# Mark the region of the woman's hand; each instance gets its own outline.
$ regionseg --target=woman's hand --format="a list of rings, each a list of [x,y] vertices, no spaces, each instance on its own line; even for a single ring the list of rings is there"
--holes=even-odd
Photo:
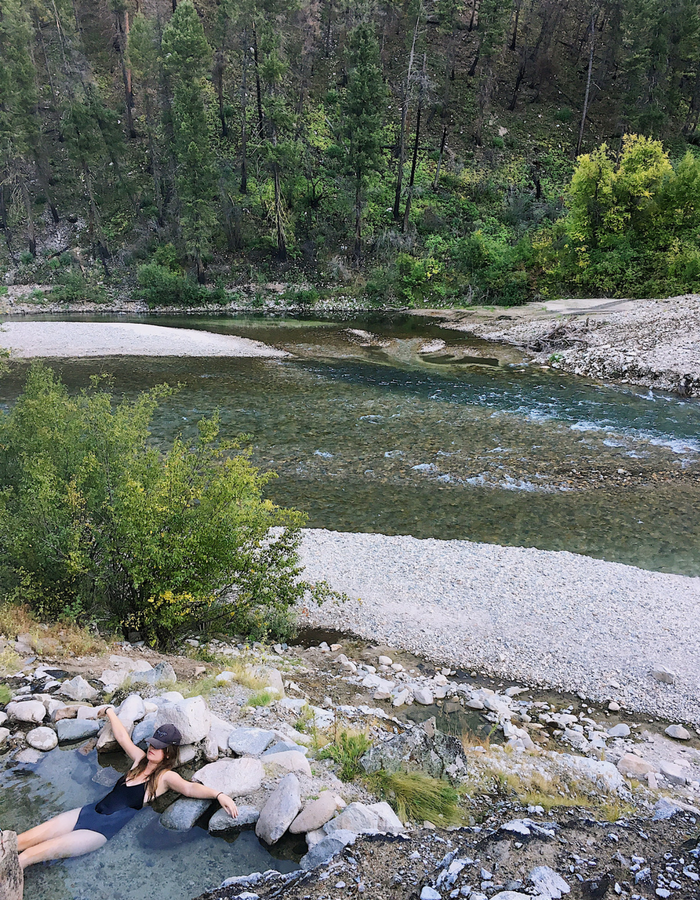
[[[103,718],[108,718],[108,713],[110,710],[114,712],[114,706],[108,704],[99,709],[97,716],[98,719]]]
[[[222,792],[218,796],[217,798],[222,808],[225,809],[228,814],[231,818],[238,818],[238,810],[234,801],[227,795]]]

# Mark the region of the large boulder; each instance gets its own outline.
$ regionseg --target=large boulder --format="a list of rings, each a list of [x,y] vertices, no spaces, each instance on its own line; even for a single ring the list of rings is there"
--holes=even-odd
[[[591,758],[574,756],[563,754],[560,761],[563,765],[573,770],[580,776],[587,778],[597,785],[600,789],[615,792],[625,787],[625,783],[619,771],[612,763]]]
[[[9,720],[27,723],[41,724],[46,716],[46,708],[42,702],[38,700],[27,700],[25,701],[12,701],[8,703],[5,709]]]
[[[56,724],[59,743],[66,743],[84,740],[95,736],[100,730],[102,723],[96,720],[61,719]]]
[[[378,815],[378,831],[396,836],[405,830],[404,825],[389,804],[385,800],[377,803],[369,805],[367,808]]]
[[[171,664],[163,660],[153,668],[143,671],[137,671],[132,673],[131,678],[132,683],[145,684],[153,686],[168,683],[174,683],[176,680],[176,674]]]
[[[643,778],[650,772],[657,771],[654,765],[638,756],[634,754],[629,753],[623,755],[619,760],[617,764],[618,771],[624,776],[639,779]]]
[[[237,727],[230,732],[228,739],[228,747],[232,752],[238,756],[260,756],[275,739],[275,734],[274,732],[252,727]]]
[[[338,809],[338,798],[330,791],[322,791],[318,798],[307,803],[290,825],[289,831],[294,834],[306,833],[320,828],[333,817]]]
[[[209,799],[203,799],[180,797],[166,809],[160,818],[160,823],[169,830],[182,831],[189,830],[210,806],[213,801]]]
[[[379,832],[379,813],[359,802],[353,802],[343,809],[337,816],[326,823],[323,828],[327,835],[337,830],[350,831],[356,834]]]
[[[357,837],[356,833],[349,831],[337,830],[312,846],[306,855],[301,858],[300,865],[301,869],[305,871],[310,871],[319,866],[328,862],[334,855],[342,850],[346,846],[353,843]]]
[[[203,697],[196,696],[191,698],[184,699],[174,704],[165,703],[159,706],[156,716],[156,728],[163,724],[170,723],[176,726],[182,735],[182,744],[195,744],[207,737],[211,726],[211,714]]]
[[[213,814],[209,822],[208,828],[210,833],[214,834],[229,833],[241,830],[244,828],[254,826],[259,819],[260,813],[255,807],[242,805],[238,806],[238,816],[233,818],[222,808]]]
[[[216,743],[219,754],[226,754],[228,750],[228,739],[235,726],[212,713],[210,730],[207,739]]]
[[[46,752],[52,750],[57,746],[58,742],[57,736],[53,729],[45,726],[41,726],[30,731],[26,734],[26,739],[29,746],[41,751]]]
[[[62,695],[76,701],[93,700],[98,697],[98,691],[94,688],[81,676],[78,675],[73,678],[63,682],[58,692]]]
[[[132,741],[137,745],[148,738],[152,737],[155,730],[156,713],[151,713],[145,716],[142,720],[135,725],[131,735]]]
[[[262,758],[265,759],[278,753],[289,751],[295,751],[303,753],[305,756],[308,752],[308,748],[296,743],[291,740],[281,740],[276,743],[265,751],[262,755]]]
[[[0,897],[4,900],[22,900],[23,894],[23,871],[19,863],[17,845],[17,834],[12,831],[1,831],[0,836]]]
[[[253,793],[261,787],[264,775],[264,769],[262,763],[256,759],[247,757],[238,759],[222,759],[204,766],[195,775],[193,780],[219,791],[226,793],[229,797],[238,797]]]
[[[283,835],[296,817],[301,807],[300,785],[297,777],[292,772],[282,778],[274,792],[270,796],[262,810],[255,829],[257,836],[269,845],[276,843]]]
[[[133,724],[142,719],[145,715],[145,707],[144,702],[140,695],[136,693],[132,693],[126,697],[118,709],[117,714],[121,721],[129,721]]]
[[[467,759],[460,741],[437,730],[430,737],[423,728],[416,726],[370,748],[360,761],[363,768],[369,775],[382,769],[390,773],[404,771],[406,767],[440,778],[445,776],[454,778],[466,772]]]
[[[296,751],[284,751],[265,758],[264,759],[266,765],[276,765],[290,772],[299,772],[309,777],[312,775],[310,764],[307,758],[303,753]]]

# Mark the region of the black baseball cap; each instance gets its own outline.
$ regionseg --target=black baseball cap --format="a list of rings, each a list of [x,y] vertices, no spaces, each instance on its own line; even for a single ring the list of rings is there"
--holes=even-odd
[[[168,746],[179,746],[182,740],[182,736],[179,730],[172,724],[163,724],[156,729],[153,736],[147,739],[147,743],[157,749],[164,749]]]

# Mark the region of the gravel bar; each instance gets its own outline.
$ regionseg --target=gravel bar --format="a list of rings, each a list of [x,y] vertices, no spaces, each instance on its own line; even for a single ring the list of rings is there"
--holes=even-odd
[[[120,356],[238,357],[284,357],[290,354],[251,339],[202,331],[134,323],[25,322],[5,322],[0,332],[0,346],[10,348],[12,358],[64,358]]]
[[[408,536],[342,533],[316,529],[305,531],[301,554],[309,580],[324,580],[351,599],[342,604],[330,603],[308,609],[308,625],[356,634],[366,639],[413,652],[447,665],[478,670],[500,678],[575,693],[595,701],[618,700],[625,709],[700,724],[700,578],[659,573],[569,553],[459,541],[421,540]],[[675,674],[674,684],[659,683],[650,673],[660,664]]]

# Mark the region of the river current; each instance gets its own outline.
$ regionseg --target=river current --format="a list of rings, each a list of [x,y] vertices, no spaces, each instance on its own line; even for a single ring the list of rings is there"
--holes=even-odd
[[[199,418],[219,409],[224,436],[249,433],[255,464],[279,473],[267,490],[274,501],[304,509],[311,527],[487,542],[575,552],[661,571],[700,575],[700,403],[635,387],[607,385],[528,365],[510,348],[491,345],[460,332],[449,331],[419,317],[367,317],[350,320],[237,317],[121,317],[117,320],[201,329],[258,339],[292,353],[284,359],[158,357],[52,360],[71,390],[85,386],[95,371],[112,373],[116,393],[130,395],[163,381],[180,384],[180,390],[164,404],[154,420],[154,437],[165,442],[178,433],[193,435]],[[20,364],[1,382],[5,403],[11,403],[21,388],[26,364]]]

